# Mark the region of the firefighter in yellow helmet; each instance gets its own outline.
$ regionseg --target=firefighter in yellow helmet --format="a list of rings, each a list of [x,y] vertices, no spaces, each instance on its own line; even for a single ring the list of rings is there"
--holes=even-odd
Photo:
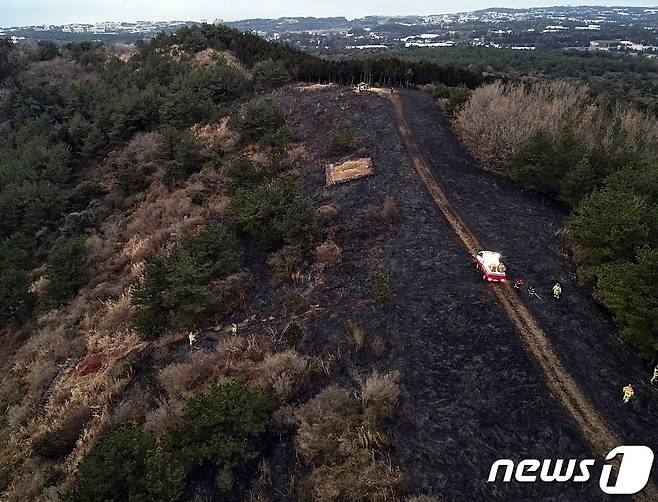
[[[562,291],[561,285],[558,283],[556,283],[553,287],[552,289],[554,297],[557,300],[559,300],[561,295]]]
[[[629,384],[623,388],[623,400],[625,404],[629,403],[629,401],[633,398],[635,393],[633,388],[631,384]]]
[[[196,333],[192,332],[189,332],[188,337],[190,347],[192,347],[196,341],[197,336]]]

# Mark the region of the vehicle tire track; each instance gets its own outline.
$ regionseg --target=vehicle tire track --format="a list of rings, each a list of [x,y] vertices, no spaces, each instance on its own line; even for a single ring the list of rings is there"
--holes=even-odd
[[[532,314],[521,301],[511,285],[507,283],[494,285],[490,284],[490,289],[514,326],[526,349],[538,363],[545,377],[549,389],[553,396],[558,399],[575,421],[583,436],[590,444],[595,455],[603,459],[613,448],[622,444],[621,440],[585,396],[581,389],[557,356],[551,345],[550,341]],[[392,105],[396,123],[409,156],[415,169],[430,193],[434,201],[471,256],[483,249],[475,235],[467,227],[432,174],[415,141],[403,112],[399,95],[376,90],[376,92],[389,100]],[[653,482],[649,481],[644,490],[635,496],[635,500],[658,501],[658,490]]]

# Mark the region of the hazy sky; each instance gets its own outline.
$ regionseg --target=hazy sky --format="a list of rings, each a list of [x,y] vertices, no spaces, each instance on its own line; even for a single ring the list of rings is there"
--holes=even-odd
[[[0,0],[0,26],[40,24],[62,24],[76,22],[90,22],[108,20],[184,20],[217,19],[231,20],[258,17],[307,16],[325,17],[330,16],[360,17],[371,14],[389,15],[400,14],[427,14],[465,11],[494,6],[517,7],[582,4],[586,2],[569,2],[534,0],[529,2],[520,0],[464,0],[458,1],[384,0],[263,0],[119,0]],[[627,5],[648,6],[658,4],[658,0],[636,0],[632,2],[595,0],[589,4],[606,5]]]

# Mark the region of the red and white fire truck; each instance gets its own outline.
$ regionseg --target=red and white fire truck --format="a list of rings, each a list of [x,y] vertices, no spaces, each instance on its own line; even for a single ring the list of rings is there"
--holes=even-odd
[[[507,282],[506,268],[503,262],[502,263],[500,253],[489,251],[481,251],[475,256],[477,267],[483,274],[483,279],[490,282]]]

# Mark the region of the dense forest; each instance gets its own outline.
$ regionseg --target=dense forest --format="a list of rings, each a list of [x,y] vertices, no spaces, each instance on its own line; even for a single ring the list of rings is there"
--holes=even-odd
[[[417,62],[432,62],[439,65],[456,65],[486,75],[490,78],[531,81],[544,80],[565,80],[589,86],[592,91],[625,102],[631,101],[644,108],[657,112],[658,106],[656,99],[658,92],[658,64],[655,59],[650,59],[641,55],[617,54],[608,54],[600,52],[553,50],[518,50],[484,47],[445,47],[441,48],[410,48],[394,51],[369,51],[369,57],[394,57]],[[363,57],[362,50],[359,54],[349,53],[348,57]]]

